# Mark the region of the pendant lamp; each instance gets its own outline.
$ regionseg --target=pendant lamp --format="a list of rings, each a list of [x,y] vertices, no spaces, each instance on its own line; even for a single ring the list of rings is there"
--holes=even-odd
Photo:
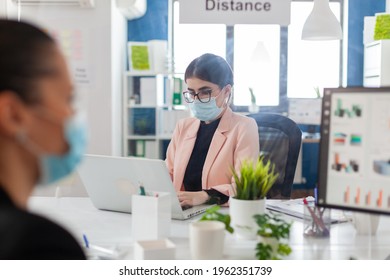
[[[341,26],[335,15],[334,15],[329,6],[329,0],[314,0],[314,6],[312,11],[306,21],[303,27],[302,34],[302,40],[338,40],[342,39],[342,31]]]

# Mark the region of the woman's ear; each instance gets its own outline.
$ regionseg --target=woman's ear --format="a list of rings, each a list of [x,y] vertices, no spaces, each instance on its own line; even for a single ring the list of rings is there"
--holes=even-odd
[[[5,136],[14,137],[18,133],[25,127],[26,115],[25,107],[21,100],[17,96],[16,94],[10,91],[2,91],[0,94],[0,133]]]
[[[231,92],[232,86],[229,84],[225,85],[226,94],[227,93],[231,94]]]

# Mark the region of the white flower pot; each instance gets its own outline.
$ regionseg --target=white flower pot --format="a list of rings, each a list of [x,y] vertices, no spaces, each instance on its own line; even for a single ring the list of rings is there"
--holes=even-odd
[[[233,198],[230,198],[229,206],[229,210],[231,218],[231,224],[234,229],[235,236],[239,239],[250,240],[256,240],[257,231],[258,227],[253,216],[256,214],[264,214],[265,210],[265,199],[255,200],[241,200]]]
[[[248,107],[249,114],[250,113],[258,113],[260,108],[259,107],[258,105],[254,104],[250,104]]]

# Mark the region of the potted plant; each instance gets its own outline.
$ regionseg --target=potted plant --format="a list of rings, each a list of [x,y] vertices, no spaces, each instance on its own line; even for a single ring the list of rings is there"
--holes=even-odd
[[[280,259],[285,256],[287,256],[292,252],[291,247],[284,241],[288,240],[290,233],[291,223],[288,223],[282,219],[279,218],[279,216],[272,214],[258,214],[253,217],[255,221],[258,226],[257,234],[259,237],[259,241],[256,246],[256,257],[260,260],[273,260]]]
[[[279,174],[275,170],[275,166],[268,160],[266,161],[263,156],[260,156],[256,162],[248,160],[243,161],[239,171],[232,170],[233,177],[236,185],[236,195],[230,198],[230,213],[232,221],[232,225],[235,229],[236,236],[240,239],[256,239],[256,225],[253,216],[256,214],[262,214],[265,210],[265,199],[267,194],[277,179]]]
[[[259,111],[259,107],[256,103],[256,97],[253,91],[253,88],[249,87],[249,91],[251,96],[251,103],[248,107],[248,111],[251,113],[258,113]]]

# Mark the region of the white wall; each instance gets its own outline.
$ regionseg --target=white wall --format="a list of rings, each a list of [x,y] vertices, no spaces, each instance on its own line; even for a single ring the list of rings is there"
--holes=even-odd
[[[7,4],[6,0],[0,0],[0,18],[6,18],[7,12]]]
[[[386,0],[386,12],[389,13],[390,13],[390,0]]]
[[[31,21],[41,25],[50,32],[55,31],[65,51],[71,71],[74,75],[78,105],[87,112],[89,131],[89,140],[88,153],[110,155],[121,155],[121,92],[122,84],[121,79],[126,59],[124,51],[127,34],[127,25],[126,21],[119,12],[115,11],[113,1],[101,0],[95,0],[95,9],[85,9],[73,7],[39,5],[41,6],[23,6],[21,12],[21,19]],[[74,51],[76,44],[80,44],[81,54],[76,56]],[[77,39],[76,32],[81,35],[81,39]],[[76,72],[82,74],[75,77]]]
[[[114,155],[122,155],[122,143],[124,135],[122,133],[124,112],[122,112],[123,106],[122,107],[123,99],[122,89],[123,87],[123,73],[125,72],[127,60],[126,59],[127,33],[127,21],[115,6],[115,1],[111,1],[112,5],[111,14],[112,21],[111,30],[111,52],[112,56],[111,65],[112,71],[111,75],[112,85],[112,91],[115,93],[112,100],[113,104],[112,119],[117,121],[113,123],[112,128],[113,141],[120,144],[119,146],[115,146],[113,152]]]

